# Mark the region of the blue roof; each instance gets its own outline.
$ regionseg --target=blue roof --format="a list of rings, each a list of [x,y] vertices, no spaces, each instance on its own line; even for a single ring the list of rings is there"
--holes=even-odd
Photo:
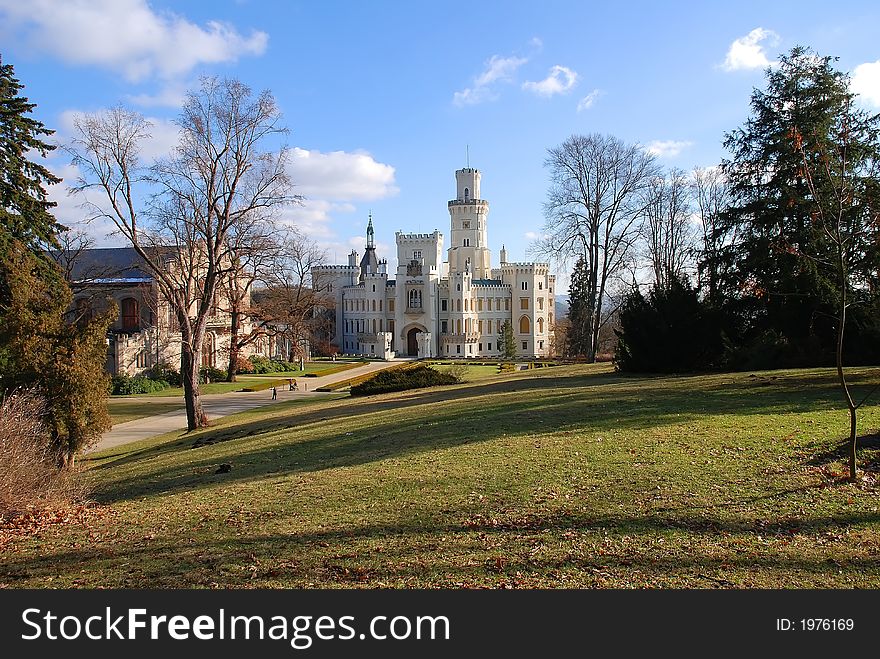
[[[472,280],[472,285],[493,286],[502,285],[502,280],[488,279],[476,279]]]

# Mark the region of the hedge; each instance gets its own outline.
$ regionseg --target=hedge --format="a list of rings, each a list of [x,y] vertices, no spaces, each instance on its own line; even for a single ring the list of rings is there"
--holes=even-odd
[[[351,387],[351,396],[358,396],[409,390],[434,386],[458,384],[460,380],[452,374],[441,372],[422,364],[410,368],[392,369],[381,371],[366,381]]]

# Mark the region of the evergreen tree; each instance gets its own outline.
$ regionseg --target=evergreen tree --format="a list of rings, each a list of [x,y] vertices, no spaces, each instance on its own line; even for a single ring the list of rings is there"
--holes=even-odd
[[[785,348],[778,357],[791,365],[833,361],[835,342],[836,281],[833,269],[825,265],[833,261],[833,250],[827,235],[817,226],[815,201],[806,176],[805,162],[819,164],[827,153],[838,151],[831,146],[843,138],[835,128],[853,101],[846,74],[834,69],[832,57],[820,57],[806,48],[796,47],[766,72],[766,89],[755,89],[751,98],[752,115],[743,126],[726,135],[725,146],[733,156],[722,164],[728,178],[733,201],[723,219],[721,230],[735,230],[739,240],[722,250],[722,259],[732,266],[724,292],[737,303],[740,316],[749,319],[753,343],[763,337]],[[847,150],[847,156],[869,162],[880,157],[877,141],[873,138]],[[861,117],[873,127],[863,134],[875,135],[878,117]],[[810,143],[798,142],[796,136],[810,136]],[[761,350],[761,345],[753,344],[751,350]]]
[[[569,329],[566,353],[570,356],[584,356],[589,355],[590,348],[591,326],[590,322],[592,317],[589,294],[589,280],[585,260],[581,257],[576,262],[572,272],[569,287],[569,303],[568,318],[571,324]]]
[[[106,404],[108,378],[103,369],[106,358],[105,334],[112,317],[110,311],[77,324],[67,321],[66,312],[72,301],[72,294],[59,267],[47,254],[47,249],[58,246],[57,235],[66,228],[58,224],[51,212],[55,204],[49,201],[44,186],[61,182],[43,166],[28,159],[33,151],[45,157],[54,147],[41,139],[54,133],[29,116],[35,106],[19,93],[23,87],[14,76],[13,66],[0,62],[0,394],[19,388],[34,390],[46,399],[47,418],[60,465],[71,465],[77,452],[110,427]]]
[[[57,247],[57,235],[65,228],[57,223],[50,211],[56,204],[48,200],[44,185],[57,183],[61,180],[43,166],[28,159],[31,151],[44,156],[56,148],[42,139],[54,134],[40,122],[29,116],[35,105],[19,94],[23,87],[15,77],[12,65],[2,63],[0,58],[0,251],[8,250],[13,239],[19,241],[40,257],[47,247]]]
[[[516,355],[516,345],[513,327],[509,320],[505,320],[502,326],[498,341],[502,353],[502,357],[506,359],[513,359]]]

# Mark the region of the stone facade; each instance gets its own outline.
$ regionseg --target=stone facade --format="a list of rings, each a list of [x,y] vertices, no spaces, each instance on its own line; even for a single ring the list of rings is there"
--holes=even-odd
[[[384,334],[391,333],[391,351],[400,356],[468,358],[500,357],[503,351],[499,344],[502,324],[510,321],[516,342],[517,358],[550,357],[554,307],[555,276],[544,263],[508,263],[506,250],[502,248],[499,268],[492,268],[487,236],[489,203],[480,197],[481,172],[466,167],[455,172],[457,197],[449,202],[451,244],[443,261],[443,236],[438,230],[428,234],[396,233],[398,264],[395,279],[389,279],[386,262],[376,260],[371,216],[368,226],[365,253],[358,266],[358,254],[352,251],[347,265],[318,266],[312,270],[313,285],[335,299],[337,320],[333,342],[342,353],[387,356]]]

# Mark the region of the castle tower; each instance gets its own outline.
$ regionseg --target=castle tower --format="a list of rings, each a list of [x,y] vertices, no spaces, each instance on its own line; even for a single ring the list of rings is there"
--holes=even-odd
[[[360,263],[360,281],[362,282],[367,274],[374,274],[378,272],[378,260],[376,254],[374,240],[374,231],[372,223],[372,216],[370,212],[366,235],[367,239],[365,251]]]
[[[449,271],[451,276],[454,273],[463,273],[467,269],[474,279],[487,279],[491,277],[490,251],[488,247],[487,230],[487,220],[489,209],[489,202],[480,198],[481,175],[479,170],[469,167],[455,171],[457,191],[456,199],[448,201],[451,224],[451,243],[448,252]]]

